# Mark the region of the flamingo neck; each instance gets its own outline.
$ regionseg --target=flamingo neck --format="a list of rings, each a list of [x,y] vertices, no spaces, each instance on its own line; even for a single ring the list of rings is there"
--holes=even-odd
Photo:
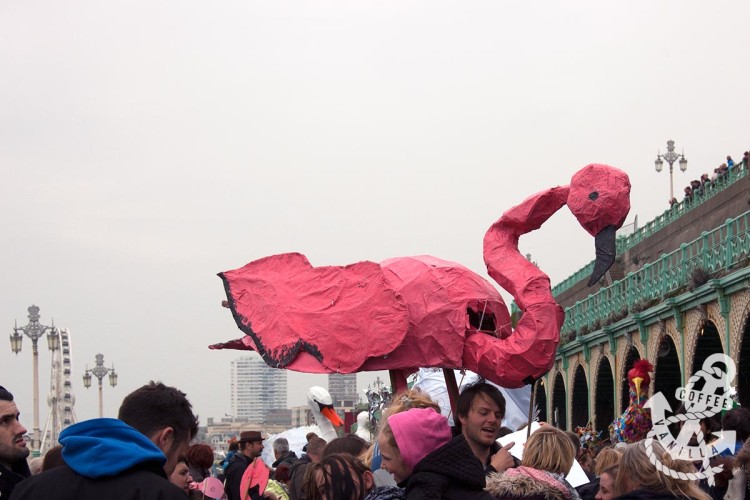
[[[520,236],[537,229],[555,213],[566,204],[570,189],[566,186],[553,188],[529,197],[519,205],[505,212],[501,218],[490,227],[484,238],[484,258],[490,276],[512,295],[518,306],[524,311],[531,304],[554,302],[551,292],[551,287],[549,277],[519,252],[518,243]]]

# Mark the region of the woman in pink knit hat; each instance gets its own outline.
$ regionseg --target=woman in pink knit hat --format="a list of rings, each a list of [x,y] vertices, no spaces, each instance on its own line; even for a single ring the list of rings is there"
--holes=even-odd
[[[405,487],[406,499],[423,498],[433,500],[454,498],[458,499],[491,498],[484,490],[484,474],[482,465],[472,454],[470,449],[467,445],[465,456],[460,456],[453,444],[452,434],[446,418],[430,408],[414,408],[407,411],[390,415],[382,426],[378,439],[382,460],[382,467],[393,475],[399,486]],[[476,474],[466,474],[465,465],[475,466]],[[478,476],[476,481],[470,481],[474,476]]]
[[[416,408],[392,415],[387,420],[380,433],[379,442],[382,458],[382,468],[393,474],[396,483],[403,483],[411,474],[416,464],[428,454],[451,440],[452,435],[446,418],[431,409]]]

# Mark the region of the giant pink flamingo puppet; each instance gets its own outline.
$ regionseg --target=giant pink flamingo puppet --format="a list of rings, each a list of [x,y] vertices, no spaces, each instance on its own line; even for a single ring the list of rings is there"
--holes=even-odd
[[[511,330],[509,313],[500,295],[490,283],[464,266],[429,256],[393,258],[377,263],[365,261],[345,266],[313,267],[301,253],[278,254],[253,261],[241,268],[219,274],[224,282],[228,306],[245,337],[209,347],[256,350],[270,366],[311,373],[349,373],[372,370],[390,370],[398,390],[407,375],[422,366],[472,370],[486,379],[506,387],[519,387],[544,375],[553,364],[565,313],[552,296],[549,278],[518,252],[518,237],[538,228],[566,204],[580,223],[596,240],[596,263],[588,285],[597,282],[615,261],[615,230],[621,226],[630,209],[628,175],[608,165],[591,164],[574,174],[569,186],[552,188],[534,195],[508,211],[490,227],[484,238],[484,258],[490,276],[511,294],[523,314],[515,329]]]

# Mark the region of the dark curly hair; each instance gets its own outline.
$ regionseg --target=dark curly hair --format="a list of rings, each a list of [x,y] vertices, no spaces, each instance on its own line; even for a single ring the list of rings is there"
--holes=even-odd
[[[118,418],[143,434],[150,438],[154,433],[167,427],[172,427],[174,431],[175,442],[190,440],[198,433],[198,420],[192,411],[192,407],[185,394],[174,387],[169,387],[160,382],[152,382],[137,389],[125,397],[119,410]]]

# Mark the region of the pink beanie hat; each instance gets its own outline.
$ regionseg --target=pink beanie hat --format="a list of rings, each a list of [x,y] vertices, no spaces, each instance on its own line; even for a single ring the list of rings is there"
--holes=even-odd
[[[452,434],[446,418],[430,408],[416,408],[389,416],[388,423],[392,431],[402,459],[405,465],[411,470],[421,460],[430,453],[451,440]]]

